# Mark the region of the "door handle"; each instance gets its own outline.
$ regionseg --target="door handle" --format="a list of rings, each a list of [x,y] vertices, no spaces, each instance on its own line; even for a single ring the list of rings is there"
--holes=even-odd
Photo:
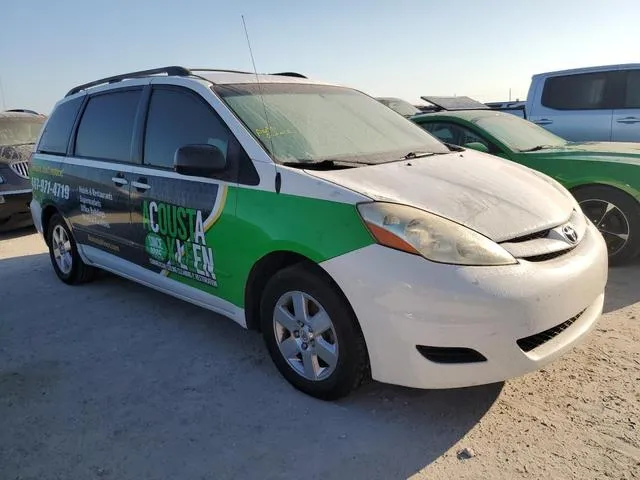
[[[640,123],[640,118],[631,116],[629,117],[621,118],[617,120],[617,123],[630,124],[636,123]]]
[[[535,120],[532,122],[538,125],[548,125],[553,123],[553,120],[552,120],[544,118],[542,119]]]
[[[147,179],[143,177],[141,177],[136,181],[132,181],[130,184],[140,192],[142,192],[146,191],[152,187],[147,183]]]
[[[112,179],[113,183],[120,187],[128,184],[128,182],[124,177],[123,173],[118,173],[116,176],[112,177]]]

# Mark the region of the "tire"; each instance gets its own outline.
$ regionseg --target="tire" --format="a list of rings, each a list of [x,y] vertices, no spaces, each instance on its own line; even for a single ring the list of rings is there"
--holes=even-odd
[[[347,395],[370,377],[369,364],[365,341],[352,309],[342,294],[322,272],[315,273],[310,267],[294,266],[279,271],[266,285],[261,301],[261,330],[269,353],[278,370],[294,387],[307,394],[323,400],[334,400]],[[306,306],[307,315],[301,314],[302,304]],[[298,302],[299,308],[292,307],[294,300]],[[302,320],[303,328],[294,320]],[[290,352],[286,357],[283,351]],[[310,362],[303,359],[315,359]]]
[[[47,234],[47,241],[51,263],[58,278],[64,282],[71,285],[85,283],[92,280],[96,274],[96,269],[84,263],[78,253],[75,241],[63,218],[58,214],[54,214],[51,218],[49,222]],[[60,256],[64,256],[64,261],[59,260]]]
[[[640,253],[640,205],[634,198],[623,192],[611,187],[596,185],[577,189],[574,194],[586,216],[591,220],[604,237],[607,244],[610,265],[620,265],[627,264]]]

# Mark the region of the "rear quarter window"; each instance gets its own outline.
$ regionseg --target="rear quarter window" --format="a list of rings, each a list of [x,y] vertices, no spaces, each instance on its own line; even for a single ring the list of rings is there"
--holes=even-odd
[[[616,72],[593,72],[595,73],[576,74],[550,77],[545,80],[541,100],[542,106],[558,110],[577,110],[610,109],[614,108],[613,90],[615,86]]]
[[[39,143],[37,149],[38,152],[42,153],[64,155],[66,154],[72,129],[82,103],[84,97],[79,97],[60,104],[52,113],[45,126]]]
[[[131,161],[131,148],[133,137],[135,119],[142,90],[137,89],[133,90],[124,90],[101,94],[91,97],[88,102],[79,124],[75,146],[75,156],[89,158],[111,160],[125,162]]]

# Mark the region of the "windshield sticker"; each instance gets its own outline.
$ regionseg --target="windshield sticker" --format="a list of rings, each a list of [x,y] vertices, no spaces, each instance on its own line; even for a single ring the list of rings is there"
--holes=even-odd
[[[276,137],[295,133],[295,131],[291,129],[276,131],[275,129],[268,127],[257,129],[256,128],[255,132],[258,137],[265,138],[272,138]]]

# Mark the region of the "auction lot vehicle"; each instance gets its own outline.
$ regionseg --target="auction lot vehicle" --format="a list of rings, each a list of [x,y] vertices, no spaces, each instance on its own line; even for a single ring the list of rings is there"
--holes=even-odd
[[[640,142],[640,64],[619,64],[549,72],[533,75],[526,102],[517,106],[507,106],[504,110],[515,115],[525,118],[570,141],[595,141]]]
[[[7,111],[0,114],[0,231],[5,231],[25,227],[32,225],[32,218],[29,206],[31,199],[31,183],[29,179],[29,157],[45,120],[43,116],[22,111]]]
[[[579,202],[583,211],[597,227],[606,240],[610,264],[627,264],[640,253],[640,144],[616,142],[569,142],[532,123],[507,114],[496,112],[466,97],[464,104],[460,106],[460,97],[445,98],[425,97],[437,102],[440,107],[448,109],[436,113],[416,116],[411,119],[444,142],[469,147],[522,164],[551,176],[568,188]],[[451,110],[450,102],[459,105]]]
[[[406,101],[399,98],[391,97],[378,97],[377,100],[388,107],[400,114],[408,118],[413,115],[421,113],[421,110],[416,107],[410,103]]]
[[[582,212],[574,198],[557,182],[530,169],[476,151],[451,148],[369,96],[352,89],[314,82],[297,74],[258,75],[244,72],[189,70],[180,66],[114,76],[76,87],[55,106],[32,156],[33,218],[49,247],[53,270],[62,281],[71,284],[88,281],[98,267],[230,317],[244,327],[261,331],[272,359],[283,376],[299,390],[326,400],[344,396],[368,378],[419,388],[446,388],[496,382],[534,370],[567,352],[593,328],[602,311],[608,258],[603,238]]]

